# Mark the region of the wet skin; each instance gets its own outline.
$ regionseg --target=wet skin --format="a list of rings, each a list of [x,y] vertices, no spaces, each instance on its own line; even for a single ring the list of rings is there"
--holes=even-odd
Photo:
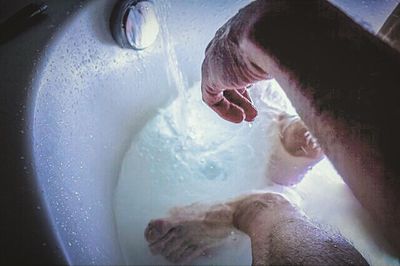
[[[171,209],[169,217],[150,221],[145,231],[145,236],[152,254],[157,255],[161,255],[171,262],[178,263],[188,263],[200,256],[207,253],[208,250],[221,244],[224,239],[229,236],[232,231],[238,228],[245,232],[248,232],[247,226],[243,225],[252,220],[254,215],[248,215],[238,214],[243,212],[243,204],[253,199],[257,199],[260,195],[249,195],[224,204],[208,205],[194,204],[184,207]],[[277,125],[280,129],[281,145],[292,155],[291,160],[295,161],[302,157],[310,159],[304,167],[307,168],[319,161],[322,152],[315,139],[311,135],[301,120],[294,120],[283,112],[278,119],[279,121]],[[266,230],[271,219],[259,220],[261,229]],[[279,183],[297,183],[301,178],[293,176],[293,181],[289,180],[283,180]],[[275,207],[274,218],[283,213],[284,208]],[[277,195],[281,206],[291,206],[291,204]],[[251,213],[256,212],[257,208],[250,204],[247,213]],[[293,210],[293,216],[299,215],[294,207]],[[300,172],[305,172],[306,169],[300,169]]]
[[[232,122],[252,121],[258,115],[245,89],[249,83],[272,77],[276,79],[291,101],[309,130],[317,139],[326,154],[355,196],[380,226],[382,233],[393,246],[397,256],[400,252],[400,208],[397,203],[400,186],[398,156],[400,148],[400,130],[393,121],[397,121],[400,109],[396,95],[400,81],[400,56],[398,52],[364,29],[327,1],[318,0],[302,1],[283,0],[279,1],[258,0],[245,7],[219,30],[207,48],[202,68],[202,88],[203,100],[221,117]],[[261,199],[255,195],[248,196],[253,200],[236,200],[234,204],[226,203],[231,209],[233,226],[249,235],[252,241],[253,264],[321,264],[326,261],[336,265],[349,264],[367,264],[360,254],[340,236],[330,234],[316,227],[283,200],[265,193]],[[196,220],[198,224],[207,223],[207,219],[194,219],[187,216],[173,215],[167,218],[151,222],[148,228],[157,228],[158,237],[153,237],[153,230],[146,230],[146,236],[151,244],[161,241],[168,246],[162,239],[170,232],[162,229],[165,223],[188,228],[179,238],[190,235],[190,221]],[[293,155],[300,154],[305,143],[315,146],[306,133],[295,130],[295,134],[290,134],[282,142]],[[182,251],[173,259],[178,262],[191,259],[212,244],[201,246],[199,238],[193,238],[196,248],[188,256]],[[218,221],[211,227],[219,232],[224,232]],[[277,248],[272,255],[270,245],[272,240]],[[270,221],[271,217],[283,217],[279,222]],[[167,256],[162,249],[154,248],[155,252]],[[207,217],[203,211],[195,217]],[[246,206],[239,203],[251,202]],[[215,234],[222,237],[225,233]],[[269,215],[272,208],[274,215]]]

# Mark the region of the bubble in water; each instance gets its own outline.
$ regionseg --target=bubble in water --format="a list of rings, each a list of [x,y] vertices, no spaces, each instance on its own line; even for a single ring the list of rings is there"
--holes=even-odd
[[[224,170],[218,164],[218,163],[212,161],[208,161],[207,163],[206,161],[202,167],[200,167],[200,171],[204,176],[206,179],[211,180],[225,180],[226,178],[226,174]]]
[[[278,93],[265,93],[268,97],[254,103],[260,111],[259,118],[250,125],[236,125],[225,123],[201,103],[199,84],[195,84],[184,99],[191,108],[182,117],[182,106],[177,99],[146,124],[140,133],[134,137],[130,148],[123,161],[115,195],[115,209],[117,225],[121,246],[129,264],[165,265],[167,263],[161,256],[151,256],[146,242],[143,238],[143,232],[149,220],[167,216],[169,208],[187,205],[194,202],[222,202],[255,189],[265,189],[269,184],[264,171],[269,159],[271,148],[276,140],[277,124],[273,119],[277,112],[264,107],[272,98],[279,99],[275,105],[290,110],[284,97]],[[361,222],[360,207],[348,190],[332,167],[324,160],[312,169],[305,179],[293,189],[279,190],[299,206],[312,218],[334,228],[338,228],[342,234],[353,242],[356,247],[374,254],[373,261],[380,262],[374,264],[393,264],[383,256],[373,245],[365,228],[360,227]],[[205,257],[198,259],[204,264],[251,264],[250,243],[237,232],[229,235],[230,247],[219,250],[212,258]],[[331,213],[333,208],[337,214],[333,220]],[[186,119],[184,124],[177,123],[181,119]],[[258,93],[256,85],[251,93]]]
[[[225,200],[253,188],[257,188],[258,184],[265,184],[265,177],[262,175],[262,182],[254,181],[260,177],[258,168],[259,161],[254,160],[255,153],[250,151],[247,145],[241,145],[244,140],[249,140],[252,148],[256,143],[260,146],[267,142],[260,136],[255,136],[251,141],[247,126],[224,123],[201,102],[199,83],[188,90],[186,98],[178,98],[169,106],[152,119],[134,139],[123,163],[117,188],[115,204],[117,221],[123,248],[126,252],[129,262],[147,264],[166,264],[160,257],[144,256],[148,251],[147,243],[143,242],[143,232],[149,220],[160,216],[173,206],[198,201],[214,199]],[[237,260],[244,264],[251,262],[249,246],[244,245],[242,241],[235,241],[243,245],[242,251],[238,256]],[[217,264],[224,261],[221,256],[215,256],[208,262]],[[186,105],[191,106],[190,111],[182,112],[183,106],[180,101],[186,101]],[[268,123],[255,123],[252,127],[268,127]],[[242,166],[251,164],[250,169],[244,171]],[[226,186],[228,178],[231,182]],[[243,178],[247,174],[250,178]],[[139,206],[137,202],[144,202]],[[135,224],[134,228],[128,225]]]

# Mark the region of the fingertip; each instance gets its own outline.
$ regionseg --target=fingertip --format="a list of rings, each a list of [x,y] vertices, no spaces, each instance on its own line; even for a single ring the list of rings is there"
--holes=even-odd
[[[245,117],[242,113],[242,115],[239,116],[238,114],[237,116],[227,119],[227,120],[234,123],[238,124],[242,122],[244,122],[242,121],[246,118]]]
[[[221,101],[211,107],[218,115],[224,119],[233,123],[240,123],[244,120],[246,116],[244,110],[238,106],[230,102],[225,98],[224,97]]]
[[[244,120],[244,121],[249,122],[254,122],[255,121],[255,117],[250,118],[246,117]]]
[[[246,114],[245,121],[249,122],[253,122],[257,116],[258,115],[258,111],[256,110],[254,106],[252,106],[252,108],[247,110]]]
[[[239,107],[244,113],[244,117],[243,119],[248,122],[254,121],[254,120],[258,113],[254,105],[252,104],[251,99],[248,93],[245,89],[240,89],[238,90],[234,90],[224,91],[224,94],[225,98],[235,106]]]
[[[238,124],[245,120],[246,115],[242,109],[236,106],[232,105],[229,112],[224,114],[222,117],[227,120],[233,123],[237,123]]]

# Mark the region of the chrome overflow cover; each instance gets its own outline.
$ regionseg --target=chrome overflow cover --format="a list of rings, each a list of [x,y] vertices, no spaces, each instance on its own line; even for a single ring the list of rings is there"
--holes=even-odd
[[[124,0],[117,3],[113,10],[110,21],[110,27],[114,40],[123,48],[130,48],[140,50],[144,49],[152,45],[156,41],[159,31],[159,25],[154,8],[154,3],[149,0]]]

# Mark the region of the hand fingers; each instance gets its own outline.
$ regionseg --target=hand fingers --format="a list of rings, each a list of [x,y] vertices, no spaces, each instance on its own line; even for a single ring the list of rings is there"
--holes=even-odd
[[[247,90],[248,89],[243,88],[241,89],[236,90],[242,95],[251,103],[252,103],[252,100]],[[248,86],[247,88],[249,88]]]
[[[243,94],[239,93],[239,91],[235,90],[225,90],[223,94],[227,100],[244,110],[245,116],[245,121],[246,121],[250,122],[254,120],[257,115],[257,111],[256,109],[251,102],[250,98],[246,90],[243,91]]]
[[[229,101],[224,97],[221,100],[215,104],[209,106],[215,111],[215,112],[223,118],[231,122],[235,123],[239,123],[243,121],[245,117],[245,113],[243,109],[233,103]]]
[[[239,123],[245,120],[249,122],[254,120],[257,115],[257,112],[255,108],[251,103],[251,99],[246,89],[220,91],[213,92],[215,91],[203,82],[202,83],[202,91],[203,101],[208,105],[219,115],[226,120],[235,123]]]
[[[203,90],[203,100],[219,115],[223,118],[231,122],[235,123],[239,123],[244,120],[249,122],[254,120],[257,115],[257,111],[251,102],[248,92],[245,89],[242,94],[235,90],[228,90],[222,93],[215,95],[210,94]]]
[[[201,88],[203,101],[221,117],[224,119],[234,123],[239,123],[243,121],[245,117],[244,110],[238,106],[228,101],[224,96],[222,91],[214,91],[211,87],[207,85],[207,82],[202,81]]]

